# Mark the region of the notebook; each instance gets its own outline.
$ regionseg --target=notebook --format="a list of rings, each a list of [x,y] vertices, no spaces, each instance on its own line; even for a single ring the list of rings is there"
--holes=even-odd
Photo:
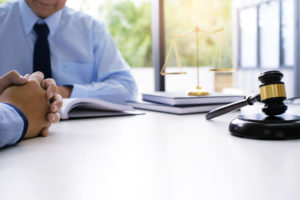
[[[199,105],[179,106],[170,106],[170,105],[154,103],[150,102],[141,101],[139,102],[128,102],[128,105],[132,106],[137,109],[148,110],[161,112],[168,113],[176,114],[181,115],[186,114],[201,113],[210,111],[223,105],[224,104],[216,104],[210,105],[212,104],[207,105],[203,104],[204,105]]]
[[[225,104],[230,103],[241,100],[245,98],[245,96],[239,95],[231,95],[219,93],[214,93],[209,95],[203,96],[190,96],[188,95],[184,92],[155,92],[151,93],[143,93],[142,96],[142,100],[152,102],[164,104],[173,106],[184,105],[194,105],[221,104]]]

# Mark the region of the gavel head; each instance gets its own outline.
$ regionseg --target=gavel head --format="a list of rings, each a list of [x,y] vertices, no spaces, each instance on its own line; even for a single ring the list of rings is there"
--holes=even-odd
[[[273,70],[275,71],[268,71],[261,74],[258,79],[262,84],[258,87],[260,87],[260,100],[265,104],[262,110],[266,115],[271,116],[283,114],[287,109],[287,106],[283,103],[286,98],[286,93],[284,84],[281,80],[283,76],[282,72],[277,71]]]

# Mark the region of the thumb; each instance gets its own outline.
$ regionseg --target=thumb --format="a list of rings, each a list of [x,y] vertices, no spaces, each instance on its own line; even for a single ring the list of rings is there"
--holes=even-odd
[[[22,85],[26,83],[27,81],[27,79],[19,74],[17,71],[13,70],[0,77],[0,93],[1,93],[8,87],[12,85]]]

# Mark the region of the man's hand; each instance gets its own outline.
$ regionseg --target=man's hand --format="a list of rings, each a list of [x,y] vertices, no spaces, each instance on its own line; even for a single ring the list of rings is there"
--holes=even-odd
[[[23,77],[16,71],[11,71],[6,74],[0,78],[0,101],[4,102],[4,101],[9,103],[7,97],[3,97],[1,93],[6,89],[12,86],[17,85],[22,85],[29,82],[30,86],[24,88],[24,92],[25,92],[32,87],[36,89],[34,85],[30,82],[35,81],[44,90],[46,99],[50,102],[47,113],[46,118],[48,121],[40,132],[38,132],[34,133],[29,129],[25,137],[27,138],[36,136],[40,133],[43,136],[47,136],[48,134],[50,124],[53,123],[58,122],[60,118],[60,114],[59,114],[62,104],[62,97],[56,93],[57,89],[56,82],[52,79],[43,79],[44,77],[41,72],[36,72],[31,75],[27,75]],[[13,90],[16,92],[19,92],[19,88],[18,90],[14,88]],[[25,111],[24,114],[28,117]],[[43,119],[46,117],[44,116],[41,118]],[[9,95],[6,92],[5,95]],[[16,99],[21,101],[22,95],[21,99]],[[13,97],[16,98],[20,98],[20,97]],[[14,105],[18,107],[18,106],[12,103]],[[15,92],[9,91],[13,93]],[[35,112],[34,110],[31,112]],[[28,92],[31,93],[31,91]]]
[[[12,86],[4,90],[0,96],[0,101],[9,103],[19,108],[26,116],[28,120],[28,129],[26,133],[25,138],[29,138],[34,137],[40,134],[45,127],[49,127],[51,123],[47,120],[46,116],[49,111],[50,102],[47,98],[46,91],[40,86],[43,76],[40,72],[36,74],[31,76],[26,84],[21,86]]]
[[[46,94],[47,98],[50,102],[49,112],[47,116],[47,120],[52,123],[55,123],[59,121],[60,117],[60,113],[59,113],[62,106],[62,99],[61,95],[57,94],[57,87],[55,81],[52,79],[45,79],[40,82],[41,86],[45,91],[46,89]],[[47,136],[49,131],[49,127],[46,127],[42,130],[41,135],[43,136]]]
[[[0,94],[7,88],[14,85],[22,85],[28,82],[27,81],[28,76],[22,77],[17,71],[13,70],[14,71],[11,71],[1,77],[0,78]]]

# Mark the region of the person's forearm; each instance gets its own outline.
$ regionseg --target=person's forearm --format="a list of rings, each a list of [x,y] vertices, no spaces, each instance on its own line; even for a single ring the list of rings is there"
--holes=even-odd
[[[89,84],[82,85],[76,84],[73,85],[73,90],[71,96],[71,98],[81,98],[85,97],[94,98],[98,98],[107,101],[120,104],[124,104],[127,102],[125,101],[130,101],[135,100],[137,93],[137,88],[135,83],[133,79],[126,77],[121,77],[121,76],[118,78],[114,77],[113,79],[107,79],[104,81],[100,82],[96,82]]]
[[[57,93],[61,95],[63,99],[64,98],[70,98],[72,92],[73,86],[58,86],[57,89]]]
[[[28,122],[26,116],[17,108],[12,105],[11,105],[4,103],[0,103],[0,148],[4,147],[5,146],[13,145],[17,143],[22,140],[27,130],[28,126]]]

